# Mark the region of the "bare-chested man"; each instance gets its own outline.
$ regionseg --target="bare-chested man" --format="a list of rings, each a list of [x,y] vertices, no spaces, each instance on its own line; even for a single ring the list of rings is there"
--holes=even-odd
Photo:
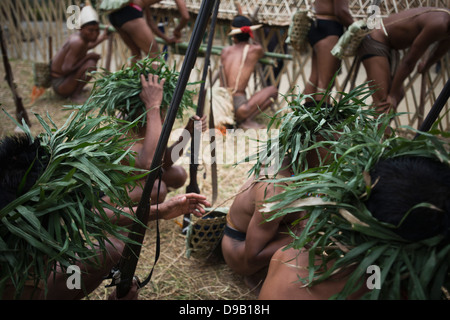
[[[82,95],[82,90],[91,78],[89,72],[96,70],[97,63],[101,56],[94,52],[87,52],[109,37],[106,31],[99,37],[99,23],[98,16],[94,9],[90,6],[86,6],[81,10],[80,17],[80,31],[70,36],[64,45],[56,54],[51,62],[51,70],[52,86],[54,91],[61,96],[66,97],[70,97],[75,103],[82,103],[85,99]]]
[[[167,43],[174,43],[179,41],[181,37],[181,31],[188,23],[190,16],[184,0],[175,0],[180,16],[179,24],[173,31],[173,36],[170,37],[160,30],[157,24],[154,20],[150,6],[162,0],[132,0],[129,5],[110,14],[109,19],[111,23],[116,29],[123,40],[130,50],[134,61],[139,61],[142,57],[142,52],[147,56],[154,57],[158,55],[159,51],[157,42],[155,36],[159,37]]]
[[[222,70],[221,86],[230,89],[233,95],[233,100],[235,119],[241,128],[260,128],[265,127],[252,120],[262,111],[266,110],[273,102],[277,98],[278,92],[277,88],[273,86],[268,86],[257,92],[247,100],[246,91],[248,83],[257,63],[264,55],[264,51],[261,45],[257,43],[249,43],[249,40],[252,36],[251,20],[243,16],[236,16],[232,22],[232,30],[231,34],[233,38],[234,44],[223,49],[221,55],[221,66]]]
[[[268,273],[259,295],[258,299],[263,300],[326,300],[338,293],[344,288],[351,270],[338,274],[323,282],[311,287],[304,287],[299,281],[299,277],[308,278],[309,274],[309,252],[306,250],[297,250],[293,248],[286,249],[284,247],[277,250],[271,259]],[[364,287],[347,298],[349,299],[358,299],[368,290]]]
[[[308,82],[305,87],[304,94],[310,94],[325,91],[329,85],[333,77],[337,71],[340,65],[340,60],[335,57],[330,53],[332,49],[338,41],[340,36],[344,33],[344,28],[353,23],[353,19],[350,13],[348,5],[348,0],[316,0],[314,4],[314,8],[316,15],[316,21],[312,23],[308,36],[309,42],[312,48],[312,60],[310,77]],[[315,95],[314,99],[319,102],[322,97],[321,95]]]
[[[425,72],[445,54],[450,49],[450,10],[441,8],[424,7],[406,10],[392,15],[382,20],[387,34],[381,28],[375,29],[365,37],[358,51],[358,55],[363,63],[369,80],[373,80],[378,89],[373,95],[374,104],[380,112],[387,112],[392,108],[396,108],[404,95],[403,82],[414,69],[418,61],[435,42],[436,46],[426,59],[419,63],[417,71],[421,73]],[[392,50],[400,50],[409,48],[396,69],[393,77],[391,77],[391,66],[393,62]]]
[[[270,221],[266,221],[269,217],[261,212],[263,201],[280,192],[283,189],[270,183],[258,182],[252,176],[242,187],[230,208],[227,218],[227,223],[221,245],[224,258],[228,266],[236,273],[244,276],[245,281],[248,286],[253,289],[260,285],[264,279],[271,258],[277,249],[286,245],[293,240],[287,231],[292,228],[291,223],[295,220],[299,218],[299,214],[294,213],[290,215]],[[287,177],[291,175],[289,169],[285,169],[279,173],[280,177]]]

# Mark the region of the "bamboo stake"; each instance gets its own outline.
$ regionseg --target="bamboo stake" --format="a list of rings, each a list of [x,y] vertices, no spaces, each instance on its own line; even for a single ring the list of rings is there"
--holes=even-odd
[[[23,105],[22,99],[17,92],[17,89],[14,80],[12,70],[7,54],[6,44],[4,40],[3,32],[3,28],[0,28],[0,41],[4,66],[6,75],[5,74],[5,79],[10,87],[12,92],[14,101],[16,106],[16,119],[21,124],[23,119],[27,125],[31,128],[31,124],[28,117],[26,110]]]

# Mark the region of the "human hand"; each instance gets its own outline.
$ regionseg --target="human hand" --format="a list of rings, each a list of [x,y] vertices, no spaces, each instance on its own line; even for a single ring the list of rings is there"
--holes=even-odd
[[[162,219],[169,220],[185,214],[193,214],[198,217],[202,216],[205,212],[204,207],[208,207],[212,205],[207,201],[205,196],[195,193],[184,194],[175,196],[159,205],[159,210],[162,215]]]
[[[100,54],[93,52],[89,52],[86,56],[86,58],[84,59],[88,60],[92,59],[97,61],[100,60],[101,57]]]
[[[420,74],[422,74],[426,72],[428,68],[427,69],[427,64],[425,59],[422,59],[419,63],[417,67],[417,72]]]
[[[136,279],[133,279],[132,284],[130,288],[128,293],[123,297],[119,299],[117,296],[117,289],[113,289],[115,290],[109,295],[108,300],[138,300],[138,295],[140,287]]]
[[[163,96],[163,87],[166,79],[162,79],[159,81],[159,75],[154,75],[150,73],[148,76],[148,81],[146,80],[144,75],[141,73],[141,78],[142,90],[139,96],[145,105],[147,109],[154,108],[159,109],[161,105]]]
[[[177,41],[175,42],[180,42],[181,40],[181,35],[182,37],[181,30],[177,29],[174,29],[173,34],[173,38]]]
[[[193,115],[195,116],[190,117],[188,123],[185,128],[192,136],[193,134],[194,128],[198,131],[205,132],[207,128],[206,117],[206,115],[205,115],[201,118],[197,115]]]

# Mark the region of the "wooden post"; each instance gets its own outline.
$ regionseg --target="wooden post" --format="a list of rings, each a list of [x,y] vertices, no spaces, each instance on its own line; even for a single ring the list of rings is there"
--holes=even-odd
[[[18,95],[16,85],[15,85],[12,71],[11,66],[9,62],[7,54],[6,45],[3,34],[3,28],[1,25],[0,30],[0,40],[3,60],[6,76],[5,74],[5,79],[10,87],[12,92],[14,101],[16,106],[16,117],[17,121],[21,124],[23,119],[27,125],[31,128],[31,124],[28,117],[26,110],[23,105],[22,98]]]

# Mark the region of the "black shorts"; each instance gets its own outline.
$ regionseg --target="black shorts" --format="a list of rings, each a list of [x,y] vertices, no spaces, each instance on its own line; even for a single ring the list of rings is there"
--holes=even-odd
[[[311,26],[308,35],[309,42],[312,47],[319,41],[331,35],[335,35],[339,37],[343,34],[344,30],[343,25],[337,21],[331,20],[320,19],[316,19],[316,21],[311,23]]]
[[[114,12],[109,15],[109,20],[112,25],[116,28],[119,28],[124,24],[129,21],[144,17],[143,16],[143,12],[131,6],[125,6],[125,7]]]

